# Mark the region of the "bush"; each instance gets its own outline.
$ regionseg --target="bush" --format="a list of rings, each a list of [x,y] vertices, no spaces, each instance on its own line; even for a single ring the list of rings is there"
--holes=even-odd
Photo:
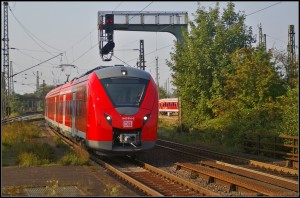
[[[29,152],[25,152],[21,153],[18,157],[18,163],[20,166],[24,166],[27,167],[41,165],[42,161],[40,160],[36,154]]]
[[[58,162],[59,164],[64,165],[82,165],[87,164],[87,160],[84,159],[77,156],[73,151],[69,150],[70,151],[67,151],[63,157]]]
[[[280,98],[280,105],[282,112],[282,121],[280,125],[281,134],[284,134],[294,136],[298,136],[299,130],[298,125],[299,127],[299,106],[298,85],[297,87],[293,89],[289,89],[286,96]]]

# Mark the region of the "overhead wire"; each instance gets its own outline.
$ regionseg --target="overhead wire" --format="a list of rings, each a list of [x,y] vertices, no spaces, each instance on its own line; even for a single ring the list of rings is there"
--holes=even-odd
[[[138,12],[140,13],[148,7],[153,3],[153,1],[151,2],[145,7],[140,11]],[[129,19],[129,21],[135,17],[136,17],[136,15],[132,17]]]
[[[276,5],[283,2],[280,2],[282,1],[278,2],[269,6],[264,8],[251,13],[246,15],[246,16],[250,16],[251,15],[259,12],[271,7]]]
[[[170,44],[170,45],[165,46],[158,49],[156,49],[146,54],[145,55],[145,56],[158,51],[171,46],[174,44]],[[136,58],[132,59],[131,59],[126,62],[130,62],[136,59]]]
[[[75,62],[83,56],[90,51],[99,44],[98,43],[98,42],[95,44],[81,55],[71,63],[71,64]]]
[[[114,11],[124,2],[120,2],[113,10]]]
[[[46,43],[40,39],[27,29],[21,22],[14,14],[11,9],[9,5],[9,9],[11,13],[14,18],[19,24],[23,29],[26,34],[39,46],[44,50],[50,54],[53,55],[53,54],[44,48],[38,43],[37,43],[35,39],[39,40],[41,42],[47,46],[51,48],[60,52],[62,52],[62,50],[55,48]]]

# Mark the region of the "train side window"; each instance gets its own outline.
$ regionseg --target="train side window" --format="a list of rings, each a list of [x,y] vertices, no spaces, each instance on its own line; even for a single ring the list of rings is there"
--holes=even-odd
[[[69,115],[69,101],[66,101],[66,106],[65,109],[66,107],[65,113],[66,111],[66,115]]]
[[[76,103],[76,116],[81,116],[82,114],[82,100],[77,100]]]

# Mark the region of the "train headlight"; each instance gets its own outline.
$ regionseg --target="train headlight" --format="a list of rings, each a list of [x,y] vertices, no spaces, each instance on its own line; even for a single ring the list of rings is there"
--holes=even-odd
[[[124,76],[127,75],[127,70],[123,70],[125,69],[121,70],[121,74]]]
[[[148,114],[144,116],[143,119],[143,124],[144,126],[149,119],[150,117],[150,114]]]
[[[111,126],[112,124],[112,117],[110,115],[106,114],[104,114],[104,116],[107,121]]]

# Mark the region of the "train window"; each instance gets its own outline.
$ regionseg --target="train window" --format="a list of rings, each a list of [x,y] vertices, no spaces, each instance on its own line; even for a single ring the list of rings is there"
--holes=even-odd
[[[66,110],[65,110],[67,117],[69,114],[69,101],[66,101],[66,107],[65,105]]]
[[[143,100],[145,93],[149,80],[137,78],[123,77],[119,77],[121,78],[110,78],[102,79],[100,80],[106,91],[110,99],[116,108],[117,107],[139,107],[141,103]]]
[[[76,103],[76,116],[81,116],[82,114],[82,100],[77,100]]]

